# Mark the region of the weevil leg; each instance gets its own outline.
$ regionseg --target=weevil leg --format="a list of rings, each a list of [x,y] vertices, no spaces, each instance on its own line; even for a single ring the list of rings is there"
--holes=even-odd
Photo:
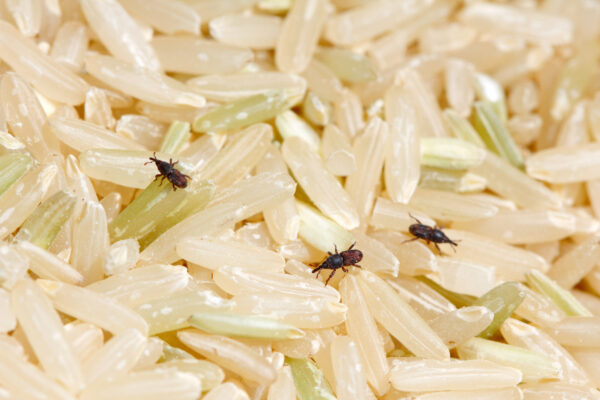
[[[335,274],[337,270],[334,269],[333,271],[327,279],[325,283],[325,285],[326,287],[328,283],[332,278]]]
[[[415,241],[419,239],[418,237],[410,239],[409,239],[402,242],[401,244],[402,244]]]
[[[342,270],[347,273],[348,271],[349,270],[345,267],[341,267]]]
[[[355,242],[347,249],[350,250],[355,246],[356,242]]]
[[[335,254],[338,254],[338,251],[337,246],[338,245],[334,244],[335,252]]]
[[[328,251],[329,252],[327,252],[330,257],[332,255],[332,253]]]
[[[362,269],[362,266],[361,266],[357,264],[353,264],[353,266],[358,268]]]
[[[444,255],[443,254],[438,244],[436,243],[434,243],[434,244],[440,255]]]
[[[422,224],[420,220],[415,217],[410,213],[407,214],[419,224]]]

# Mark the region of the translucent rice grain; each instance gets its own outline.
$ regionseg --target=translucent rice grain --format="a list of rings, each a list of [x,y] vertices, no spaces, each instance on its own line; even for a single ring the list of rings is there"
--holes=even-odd
[[[102,400],[106,399],[117,400],[130,400],[136,397],[151,400],[159,400],[167,398],[182,400],[195,400],[200,396],[201,390],[201,383],[194,375],[180,372],[174,369],[168,370],[155,370],[138,372],[118,378],[108,383],[104,382],[88,386],[80,395],[80,400]]]
[[[486,147],[478,133],[467,119],[451,109],[445,109],[443,112],[444,119],[447,124],[450,131],[455,137],[472,143],[480,147]]]
[[[199,35],[201,18],[192,7],[192,6],[180,1],[154,0],[124,0],[122,5],[132,16],[164,33],[171,34],[179,32],[184,32]]]
[[[202,391],[208,391],[221,384],[224,379],[225,375],[222,369],[215,364],[208,361],[195,359],[194,357],[180,350],[182,352],[186,354],[190,358],[184,359],[176,359],[160,363],[160,367],[165,368],[176,368],[177,370],[195,375],[202,383]],[[165,342],[165,348],[167,346]]]
[[[399,266],[399,273],[411,276],[420,275],[430,273],[436,270],[436,257],[426,244],[415,241],[407,242],[411,237],[398,232],[386,231],[376,231],[371,234],[372,237],[382,243],[386,248],[390,250],[397,259],[402,261]]]
[[[338,98],[342,93],[343,89],[341,81],[335,75],[328,67],[316,59],[312,59],[302,74],[302,75],[306,80],[309,89],[324,99],[331,102],[336,102]]]
[[[491,220],[495,220],[499,208],[487,202],[454,193],[446,191],[417,188],[414,193],[408,205],[429,215],[434,218],[445,221],[445,220],[458,221],[459,224],[453,224],[453,228],[461,226],[459,221],[464,221],[468,228],[471,228],[473,224],[467,221],[476,220],[478,224]],[[489,231],[482,232],[487,235]]]
[[[295,185],[286,174],[264,173],[237,183],[228,189],[222,192],[216,204],[180,222],[165,232],[159,237],[141,253],[140,257],[144,262],[159,261],[176,261],[175,242],[186,236],[201,236],[219,231],[279,203],[293,194]]]
[[[378,197],[375,204],[370,223],[374,227],[379,228],[404,231],[408,233],[408,227],[416,221],[410,217],[409,213],[418,219],[424,224],[429,225],[435,225],[435,221],[422,213],[413,211],[412,209],[402,204],[394,203],[391,201],[382,197]]]
[[[594,268],[600,256],[600,252],[599,237],[593,236],[562,255],[552,264],[551,268],[548,272],[548,276],[564,288],[570,289],[588,274]]]
[[[129,114],[125,114],[118,119],[115,130],[118,135],[123,136],[141,144],[148,148],[157,148],[163,137],[167,127],[163,124],[155,120],[142,115]],[[176,115],[169,118],[169,121],[178,119]],[[161,113],[157,112],[154,114],[158,115]]]
[[[12,331],[16,328],[16,319],[14,314],[11,308],[11,297],[10,293],[3,289],[0,289],[0,333],[6,333]]]
[[[303,0],[299,1],[295,1],[284,19],[276,46],[275,51],[275,62],[279,69],[288,72],[301,72],[307,67],[314,52],[322,30],[325,23],[326,14],[326,2],[321,0]]]
[[[545,400],[549,398],[549,396],[561,398],[567,400],[592,400],[597,399],[600,394],[597,390],[587,387],[574,386],[559,382],[552,382],[548,383],[541,383],[521,385],[521,392],[522,390],[524,400]]]
[[[76,322],[72,322],[65,325],[65,334],[67,339],[71,345],[78,359],[83,363],[96,351],[101,348],[104,342],[103,331],[98,327],[88,323]]]
[[[124,8],[117,1],[91,0],[86,0],[81,3],[82,10],[89,25],[113,56],[120,60],[133,65],[153,71],[159,71],[161,67],[159,60],[152,47],[145,39],[141,30],[132,17],[128,15]],[[123,36],[127,37],[127,40],[120,40]]]
[[[93,87],[86,93],[86,97],[84,111],[84,119],[88,122],[98,125],[105,128],[112,129],[116,122],[113,116],[110,104],[105,91],[98,88]]]
[[[134,366],[141,354],[146,343],[146,338],[135,329],[128,329],[114,336],[100,349],[93,354],[83,365],[83,371],[87,384],[92,384],[95,382],[102,382],[120,378],[128,373]]]
[[[196,10],[201,17],[203,21],[209,21],[218,16],[239,12],[251,7],[258,1],[256,0],[232,0],[225,2],[218,0],[205,0],[201,1],[196,1],[191,3],[192,7]]]
[[[204,179],[209,179],[216,185],[225,187],[230,185],[244,177],[256,166],[267,151],[273,136],[272,127],[266,124],[255,124],[231,136],[229,140],[222,150],[199,171],[198,175]]]
[[[147,340],[139,358],[133,369],[137,371],[149,369],[155,366],[155,365],[161,357],[163,353],[163,346],[165,343],[164,341],[156,337],[152,337]]]
[[[240,242],[230,240],[226,241],[195,238],[187,238],[177,244],[176,248],[179,256],[187,260],[211,270],[217,270],[223,266],[228,266],[267,272],[283,272],[285,260],[282,256],[272,251]]]
[[[261,71],[251,74],[243,72],[226,75],[211,75],[196,77],[186,82],[197,92],[203,95],[209,100],[223,102],[227,102],[258,94],[263,94],[275,90],[282,90],[295,96],[302,96],[306,89],[306,83],[304,79],[296,75],[284,73],[276,71]]]
[[[21,357],[15,357],[14,351],[12,347],[6,343],[0,342],[0,382],[4,388],[8,389],[13,397],[8,397],[9,400],[20,398],[21,399],[40,399],[49,398],[59,400],[73,400],[76,398],[68,392],[65,388],[39,369],[33,364]],[[23,382],[29,382],[25,386]]]
[[[270,292],[272,293],[254,294],[242,294],[234,296],[234,312],[259,315],[267,315],[279,319],[300,329],[320,329],[333,327],[341,323],[345,320],[348,307],[336,301],[329,297],[321,296],[308,296],[296,294],[288,294],[280,292]],[[319,281],[311,279],[315,282]]]
[[[50,55],[57,62],[74,71],[80,71],[83,66],[84,59],[89,40],[89,32],[87,27],[79,21],[66,21],[60,28],[55,36]]]
[[[2,76],[0,83],[0,98],[5,119],[15,137],[19,139],[26,145],[32,156],[41,162],[46,162],[50,160],[51,154],[58,152],[59,144],[56,138],[43,129],[47,121],[46,114],[33,89],[18,75],[12,72],[8,72]]]
[[[372,207],[377,194],[377,188],[379,184],[383,166],[389,129],[387,124],[379,118],[375,117],[368,124],[365,128],[364,133],[355,140],[353,146],[353,152],[356,159],[357,171],[347,177],[345,188],[357,208],[360,218],[364,220],[371,214]]]
[[[112,244],[106,252],[104,256],[103,269],[105,275],[108,276],[124,272],[134,267],[138,260],[139,256],[139,243],[133,239],[127,239],[119,241]]]
[[[591,312],[584,307],[570,292],[561,287],[554,281],[541,272],[540,271],[532,270],[526,276],[528,284],[531,288],[543,295],[547,296],[552,303],[562,310],[567,316],[592,316]]]
[[[353,229],[359,225],[359,216],[347,192],[342,188],[340,184],[325,168],[318,154],[311,149],[309,145],[299,138],[291,137],[284,141],[282,148],[282,154],[287,164],[292,171],[296,179],[317,207],[326,215],[346,229]]]
[[[546,261],[540,256],[534,253],[516,247],[510,246],[498,241],[482,236],[464,231],[446,229],[444,233],[454,241],[460,241],[460,245],[455,247],[456,253],[451,255],[452,258],[470,261],[478,264],[495,267],[497,276],[503,279],[522,281],[525,279],[525,273],[531,270],[537,270],[546,271],[549,267]]]
[[[397,358],[392,361],[392,368],[390,374],[391,383],[397,390],[406,391],[426,391],[453,390],[474,390],[504,388],[513,386],[521,382],[521,373],[516,369],[504,366],[485,360],[446,360],[442,361],[436,360],[420,360],[412,358],[405,359]]]
[[[353,138],[366,127],[363,118],[363,107],[360,99],[357,94],[349,90],[343,90],[334,104],[334,115],[336,124],[349,138]]]
[[[0,197],[0,234],[0,238],[4,238],[18,228],[34,210],[46,194],[59,169],[54,165],[46,165],[48,166],[35,168],[28,173]]]
[[[15,237],[15,241],[28,241],[44,249],[48,249],[64,225],[71,216],[74,210],[76,200],[74,195],[68,192],[61,190],[52,195],[39,205],[29,217],[24,221]]]
[[[306,95],[304,99],[303,106],[303,113],[306,118],[313,124],[322,126],[327,125],[330,121],[332,117],[332,107],[330,103],[326,101],[316,94],[310,90]]]
[[[570,183],[596,179],[600,178],[600,174],[597,172],[600,167],[597,162],[600,158],[600,144],[595,143],[573,146],[556,148],[540,151],[528,158],[526,165],[528,174],[535,178],[545,181],[555,183]]]
[[[65,336],[65,332],[58,314],[54,309],[42,289],[31,280],[21,280],[14,288],[12,292],[12,304],[16,317],[37,357],[47,374],[63,384],[72,391],[77,391],[83,389],[84,381],[81,366]]]
[[[463,260],[452,259],[447,257],[440,256],[436,258],[436,269],[439,275],[442,286],[450,290],[460,293],[479,296],[492,289],[497,284],[495,267],[486,266]]]
[[[539,106],[539,90],[535,83],[530,79],[524,79],[511,86],[509,97],[508,95],[508,106],[511,112],[518,115],[525,115],[529,114]]]
[[[420,142],[421,160],[421,165],[428,167],[439,168],[445,170],[464,170],[481,165],[486,155],[485,151],[477,146],[464,140],[452,138],[421,138]]]
[[[273,382],[276,378],[276,372],[267,360],[250,347],[239,342],[222,336],[202,334],[195,330],[187,330],[178,332],[177,337],[185,344],[208,359],[250,381],[266,384]]]
[[[199,39],[192,37],[163,36],[152,39],[152,45],[161,62],[162,67],[167,71],[191,74],[208,74],[236,72],[253,59],[253,54],[251,50],[243,48],[220,43],[211,40]]]
[[[557,135],[555,143],[555,147],[570,146],[575,146],[581,144],[587,143],[589,140],[588,126],[586,117],[587,103],[586,101],[580,101],[574,105],[570,113],[563,121]]]
[[[291,93],[280,90],[270,91],[270,92],[253,95],[248,97],[232,101],[206,113],[197,117],[193,122],[192,129],[196,132],[223,132],[248,127],[254,124],[268,120],[274,117],[281,112],[291,107],[300,98],[296,98],[296,93]]]
[[[575,359],[576,363],[582,367],[590,378],[594,386],[597,387],[600,380],[599,371],[598,366],[600,358],[600,351],[596,348],[579,348],[571,347],[567,349],[569,354]]]
[[[360,264],[371,272],[384,273],[388,275],[397,276],[398,274],[400,264],[398,260],[391,251],[387,249],[385,245],[374,238],[361,233],[355,233],[356,243],[355,247],[361,249],[363,256]]]
[[[285,139],[294,136],[300,137],[308,143],[314,151],[318,151],[320,147],[320,140],[319,136],[313,128],[305,121],[294,112],[290,110],[279,113],[275,119],[275,124],[281,136]]]
[[[457,348],[459,357],[464,360],[487,360],[508,367],[515,368],[521,371],[522,375],[522,382],[528,382],[537,381],[545,379],[555,379],[560,377],[561,370],[561,366],[559,362],[547,355],[530,350],[489,340],[478,338],[473,338]]]
[[[69,146],[80,152],[91,149],[98,148],[131,150],[144,150],[144,147],[130,139],[116,135],[112,132],[94,124],[80,120],[66,118],[54,117],[49,120],[49,128],[60,140]]]
[[[395,115],[393,120],[388,120],[390,131],[385,158],[385,164],[384,177],[387,191],[392,200],[400,203],[407,204],[414,192],[419,181],[420,171],[420,143],[418,139],[417,126],[411,109],[405,104],[404,112]]]
[[[539,42],[554,45],[560,45],[569,44],[573,38],[573,26],[571,22],[565,18],[551,16],[543,13],[521,9],[516,7],[487,3],[478,3],[471,5],[464,9],[460,15],[460,20],[481,30],[507,34],[514,34],[535,42]]]
[[[532,115],[514,116],[507,121],[507,127],[516,144],[522,146],[528,146],[533,142],[538,139],[540,134],[541,134],[543,121],[539,115],[533,114]]]
[[[416,2],[411,0],[407,0],[398,2],[392,2],[384,0],[380,0],[375,2],[371,2],[336,15],[329,19],[325,31],[325,37],[332,42],[339,45],[348,45],[358,43],[370,39],[398,26],[414,17],[414,16],[431,4],[429,0],[421,2]]]
[[[0,243],[0,284],[7,289],[12,289],[16,282],[24,278],[29,267],[29,259],[17,251],[14,247]]]
[[[439,317],[447,315],[457,309],[454,305],[444,297],[426,284],[413,278],[406,277],[386,278],[386,282],[392,286],[396,291],[421,317],[427,321],[431,321]],[[443,317],[442,321],[447,319]]]
[[[340,297],[339,293],[331,287],[325,286],[315,279],[309,279],[291,275],[284,275],[275,273],[246,270],[236,267],[223,266],[213,273],[213,278],[219,287],[229,293],[235,295],[249,293],[266,293],[289,294],[307,297],[320,297],[328,299],[332,301],[339,301]]]
[[[135,329],[146,336],[148,330],[148,326],[141,317],[131,310],[120,303],[103,294],[97,293],[90,289],[48,280],[38,280],[38,283],[50,298],[57,309],[78,319],[92,323],[114,334],[118,334],[127,329]]]
[[[296,387],[295,387],[290,367],[288,366],[283,366],[277,373],[277,379],[269,388],[267,400],[296,400]]]
[[[437,26],[426,26],[420,34],[418,38],[420,51],[426,53],[451,53],[462,50],[474,42],[477,37],[477,32],[474,28],[455,22],[448,22]]]
[[[346,249],[354,242],[354,238],[352,234],[330,219],[325,217],[315,209],[301,202],[296,202],[300,217],[300,222],[299,235],[306,243],[323,252],[331,251],[331,247],[337,246],[341,249]]]
[[[321,47],[314,56],[326,65],[342,80],[346,82],[362,82],[374,80],[377,76],[370,59],[366,56],[360,53],[351,50],[332,47]]]
[[[203,399],[208,400],[249,400],[250,398],[246,392],[238,386],[231,382],[226,382],[212,389]]]
[[[290,367],[291,371],[297,391],[298,398],[303,399],[319,398],[325,400],[332,400],[336,399],[332,392],[330,387],[322,372],[311,359],[300,359],[286,358],[286,362]]]
[[[451,391],[422,394],[416,397],[415,400],[453,400],[457,399],[466,400],[523,400],[523,395],[520,389],[516,387],[512,387],[510,388],[499,389],[481,390]]]
[[[41,52],[33,42],[26,39],[11,25],[7,22],[1,22],[0,27],[0,36],[3,40],[0,44],[0,57],[13,68],[15,72],[38,90],[42,94],[53,100],[71,105],[81,104],[84,100],[88,85],[84,80],[67,68],[57,63],[52,59]]]
[[[27,37],[31,37],[35,36],[39,33],[42,21],[43,8],[41,3],[31,0],[19,1],[7,0],[5,5],[6,9],[11,15],[22,34]]]
[[[461,229],[493,238],[500,241],[511,244],[523,244],[548,242],[563,239],[575,232],[575,217],[571,214],[563,212],[547,210],[527,210],[509,211],[501,210],[496,215],[474,221],[466,221],[453,225],[456,229]]]
[[[210,21],[209,28],[211,36],[220,42],[236,46],[247,47],[254,49],[274,49],[281,30],[282,20],[280,17],[268,15],[234,15],[221,16]]]
[[[551,327],[547,329],[547,331],[559,344],[576,347],[600,347],[600,317],[584,316],[580,316],[574,317],[570,316],[565,318]]]
[[[25,154],[13,153],[7,153],[9,154],[0,155],[0,196],[21,178],[31,167],[33,163],[33,159]]]
[[[99,55],[87,55],[85,64],[86,72],[108,85],[117,89],[124,93],[153,104],[168,106],[178,105],[183,106],[201,107],[205,105],[205,99],[182,83],[165,75],[147,68],[128,63],[109,56]]]
[[[451,349],[463,343],[477,335],[489,326],[495,315],[489,308],[478,306],[472,307],[464,307],[439,316],[428,322],[432,329],[437,333],[447,346]]]
[[[445,79],[446,97],[449,104],[458,114],[464,117],[468,117],[475,97],[475,93],[472,82],[473,76],[473,67],[467,63],[457,60],[449,60],[445,69]]]
[[[50,252],[43,249],[34,244],[27,241],[22,241],[16,244],[15,249],[29,260],[29,267],[39,278],[51,279],[71,284],[83,284],[84,278],[78,271],[58,257]]]
[[[102,278],[102,256],[109,245],[109,239],[106,215],[103,208],[98,202],[86,201],[80,216],[73,224],[73,245],[71,259],[71,263],[83,276],[87,283],[93,282]]]
[[[338,176],[348,176],[356,171],[356,160],[347,136],[335,125],[327,125],[323,131],[322,140],[322,152],[326,167],[331,174]]]
[[[97,293],[105,295],[119,301],[123,304],[130,306],[138,305],[173,293],[186,287],[189,281],[190,277],[185,267],[168,265],[159,265],[149,265],[121,273],[110,277],[87,286],[90,289]]]
[[[384,394],[389,389],[389,384],[387,380],[387,376],[389,369],[385,356],[383,345],[377,332],[377,327],[373,318],[367,307],[366,301],[358,285],[358,281],[356,277],[349,275],[341,282],[340,289],[344,302],[348,307],[348,312],[345,325],[349,335],[357,345],[365,370],[368,381],[376,393],[380,395]]]
[[[267,227],[272,238],[278,243],[286,243],[297,239],[300,226],[300,216],[295,202],[293,198],[288,198],[278,205],[263,211],[263,216]],[[262,159],[256,167],[257,173],[287,173],[287,168],[279,150],[272,145],[267,151]]]
[[[364,368],[362,365],[357,345],[348,336],[342,336],[334,339],[331,345],[331,355],[335,377],[336,396],[340,400],[366,399],[367,383]]]
[[[377,321],[410,351],[417,356],[438,359],[450,358],[448,349],[441,339],[427,324],[396,292],[379,277],[367,271],[360,271],[359,286],[360,286],[370,310]]]
[[[473,118],[473,125],[488,148],[508,161],[515,166],[519,168],[523,167],[523,159],[520,150],[516,145],[510,134],[505,127],[504,122],[493,107],[493,103],[483,102],[476,102]]]
[[[187,327],[189,326],[189,319],[193,313],[201,312],[224,311],[222,312],[231,311],[233,304],[228,300],[224,299],[211,290],[198,290],[192,291],[183,291],[153,300],[140,305],[136,309],[137,313],[142,316],[149,326],[149,334],[154,335],[160,333]]]
[[[525,208],[549,208],[554,209],[559,208],[560,201],[556,195],[540,182],[536,181],[494,154],[487,152],[482,163],[473,168],[472,172],[484,177],[490,190],[508,199],[513,201],[518,205]],[[530,165],[529,158],[526,164]]]
[[[512,318],[505,321],[501,328],[502,335],[509,344],[527,348],[536,352],[549,355],[557,360],[561,365],[561,381],[566,381],[567,383],[579,386],[589,385],[591,383],[589,378],[586,373],[570,354],[546,333],[530,325],[524,323]]]
[[[498,81],[487,75],[482,73],[475,73],[474,77],[475,81],[475,87],[477,92],[477,96],[483,103],[491,105],[491,109],[496,112],[496,116],[500,118],[500,123],[504,123],[507,118],[506,100],[505,97],[504,89]]]
[[[224,313],[213,313],[197,313],[193,314],[189,321],[191,326],[206,332],[228,336],[274,340],[296,339],[305,336],[304,332],[292,326],[270,318],[260,317],[247,315]]]
[[[473,306],[481,306],[486,307],[494,313],[494,319],[487,328],[481,332],[478,336],[485,338],[492,338],[503,323],[513,312],[525,298],[526,293],[521,284],[516,282],[504,282],[487,292],[472,303]]]

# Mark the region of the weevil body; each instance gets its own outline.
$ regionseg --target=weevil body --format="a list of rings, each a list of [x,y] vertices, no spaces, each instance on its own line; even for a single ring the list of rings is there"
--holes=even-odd
[[[409,226],[409,231],[415,238],[405,241],[404,243],[413,241],[421,239],[428,243],[426,244],[433,243],[440,254],[442,254],[441,250],[438,244],[447,243],[453,246],[458,246],[458,244],[447,237],[443,231],[437,226],[433,227],[423,224],[417,218],[410,214],[408,215],[418,223],[413,224]]]
[[[353,248],[355,244],[353,244],[346,250],[338,254],[337,246],[335,246],[335,253],[328,252],[329,255],[327,259],[311,272],[317,273],[317,278],[322,270],[328,269],[332,270],[332,272],[325,282],[326,287],[330,279],[334,276],[336,271],[341,268],[344,272],[348,272],[346,266],[354,266],[360,268],[362,267],[356,263],[361,262],[363,255],[361,251]]]
[[[166,178],[171,184],[175,192],[179,188],[186,188],[188,184],[188,179],[191,179],[191,177],[184,174],[175,168],[175,165],[179,162],[177,161],[173,162],[171,158],[168,162],[156,158],[156,152],[152,158],[151,156],[149,161],[144,164],[155,163],[160,174],[155,175],[155,180],[162,176],[161,183],[162,184]]]

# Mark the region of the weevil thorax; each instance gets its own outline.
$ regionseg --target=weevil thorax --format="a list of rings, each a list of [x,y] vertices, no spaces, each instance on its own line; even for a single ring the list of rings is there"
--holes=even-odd
[[[329,256],[327,260],[325,262],[329,267],[334,268],[339,268],[343,266],[344,264],[344,259],[341,254],[334,254],[330,256]]]
[[[173,168],[170,163],[160,160],[156,159],[155,162],[159,171],[162,175],[169,175],[171,172]]]

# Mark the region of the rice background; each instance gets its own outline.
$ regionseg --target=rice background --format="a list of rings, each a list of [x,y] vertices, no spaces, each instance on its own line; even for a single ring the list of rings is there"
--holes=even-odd
[[[600,399],[600,68],[600,0],[561,0],[3,0],[0,11],[0,399],[39,400],[250,400],[427,400]],[[343,252],[352,244],[363,252],[361,267],[338,272],[326,287],[327,270],[317,280],[311,270],[336,248]],[[442,229],[458,246],[441,245],[442,253],[423,241],[407,242],[414,219]],[[185,190],[155,180],[156,166],[146,161],[155,153],[160,160],[177,160],[176,169],[191,177]]]

